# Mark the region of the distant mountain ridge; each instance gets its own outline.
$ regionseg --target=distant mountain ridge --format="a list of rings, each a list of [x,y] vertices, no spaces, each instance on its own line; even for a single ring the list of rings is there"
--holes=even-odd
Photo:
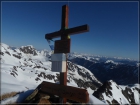
[[[78,55],[74,55],[74,57],[71,55],[69,55],[70,61],[77,64],[82,66],[90,70],[102,83],[106,81],[111,79],[117,83],[117,84],[121,85],[134,84],[139,82],[138,77],[138,70],[140,63],[137,61],[132,60],[128,59],[122,59],[108,58],[96,56],[97,57],[92,56]]]
[[[82,58],[86,60],[92,61],[97,63],[102,62],[111,61],[120,63],[124,63],[134,65],[137,63],[140,63],[139,61],[128,58],[116,57],[109,57],[96,55],[86,54],[73,52],[68,54],[68,58],[71,60],[72,59],[78,58]]]

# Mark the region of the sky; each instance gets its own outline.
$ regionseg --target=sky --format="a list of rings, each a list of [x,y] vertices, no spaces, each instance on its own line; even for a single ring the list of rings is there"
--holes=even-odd
[[[36,49],[40,50],[45,49],[50,50],[49,45],[45,38],[45,34],[53,32],[60,30],[61,26],[61,21],[62,5],[69,5],[69,28],[87,24],[89,25],[89,32],[77,34],[71,36],[71,52],[75,52],[82,53],[97,55],[111,57],[120,57],[133,59],[138,60],[139,54],[139,45],[138,47],[139,39],[139,35],[138,37],[139,32],[138,27],[139,29],[139,13],[138,8],[139,10],[138,2],[85,2],[55,2],[13,2],[1,2],[1,42],[9,45],[17,47],[29,45],[33,45]],[[58,38],[53,40],[60,40]],[[51,44],[55,44],[52,41]]]

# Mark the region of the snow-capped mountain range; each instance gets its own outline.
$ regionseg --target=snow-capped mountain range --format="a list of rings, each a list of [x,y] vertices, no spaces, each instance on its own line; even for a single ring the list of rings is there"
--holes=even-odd
[[[114,67],[115,69],[115,65],[121,65],[125,64],[129,65],[134,66],[134,67],[136,71],[132,71],[137,78],[138,72],[139,63],[135,61],[134,60],[132,64],[131,62],[133,61],[127,59],[122,62],[119,62],[120,59],[113,60],[116,58],[109,59],[111,58],[107,58],[96,56],[92,56],[73,53],[71,53],[68,56],[69,61],[68,62],[68,64],[67,85],[87,89],[90,97],[90,99],[89,103],[100,104],[105,104],[116,103],[123,104],[134,103],[138,104],[140,91],[139,90],[139,85],[137,81],[135,80],[133,88],[129,88],[129,86],[125,86],[117,85],[116,82],[112,81],[107,81],[104,83],[100,77],[99,79],[99,76],[95,76],[99,73],[101,78],[102,74],[103,76],[101,69],[97,69],[99,65],[94,67],[93,65],[98,64],[103,64],[103,66],[108,72]],[[19,48],[11,47],[3,43],[1,43],[1,49],[0,53],[1,57],[0,56],[1,62],[1,94],[2,94],[13,91],[26,91],[29,89],[34,89],[43,81],[53,82],[54,83],[59,82],[59,72],[52,72],[51,69],[51,52],[47,50],[37,51],[32,45],[24,46],[23,46]],[[103,90],[107,90],[111,92],[113,95],[108,96]],[[125,87],[132,91],[127,91],[123,88],[117,88],[114,86],[121,87]],[[112,85],[106,87],[103,85],[107,82],[108,82]],[[120,92],[121,93],[116,96],[116,90]],[[2,103],[6,103],[8,101],[4,100],[0,102]],[[94,70],[99,72],[94,74]],[[104,75],[108,77],[107,73],[104,74]],[[117,99],[121,97],[121,101]],[[129,93],[133,94],[135,95],[129,95]],[[131,64],[127,64],[126,61],[128,62]],[[128,72],[131,73],[132,69]],[[134,65],[136,62],[137,66]],[[105,88],[103,89],[101,88],[103,87]],[[80,62],[78,61],[81,60]],[[85,63],[83,62],[86,61]],[[100,94],[95,94],[98,93]]]
[[[140,63],[137,61],[132,60],[128,59],[113,58],[97,56],[91,56],[75,54],[73,55],[73,54],[68,56],[71,58],[69,59],[70,61],[79,65],[83,66],[91,71],[102,83],[112,79],[114,81],[118,84],[121,85],[134,84],[139,82],[138,77],[138,71]]]

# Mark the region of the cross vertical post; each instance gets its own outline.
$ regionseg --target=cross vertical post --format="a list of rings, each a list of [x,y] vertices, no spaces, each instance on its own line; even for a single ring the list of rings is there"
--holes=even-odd
[[[65,30],[68,29],[68,7],[69,6],[65,5],[63,6],[62,7],[62,15],[61,26],[61,30]],[[60,72],[60,84],[63,85],[67,85],[67,53],[66,56],[66,72]],[[63,33],[62,35],[61,33],[61,40],[63,40],[67,39],[68,35]],[[66,103],[67,99],[66,101],[66,98],[64,98],[62,99],[63,103]]]
[[[65,29],[68,28],[68,7],[69,6],[65,5],[63,6],[62,7],[62,16],[61,25],[61,29]]]

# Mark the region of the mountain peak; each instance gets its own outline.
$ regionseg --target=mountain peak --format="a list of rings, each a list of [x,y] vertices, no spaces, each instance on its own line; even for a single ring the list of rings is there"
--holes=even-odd
[[[30,54],[37,55],[37,51],[36,50],[32,45],[27,45],[29,46],[23,46],[19,49],[26,54]]]

